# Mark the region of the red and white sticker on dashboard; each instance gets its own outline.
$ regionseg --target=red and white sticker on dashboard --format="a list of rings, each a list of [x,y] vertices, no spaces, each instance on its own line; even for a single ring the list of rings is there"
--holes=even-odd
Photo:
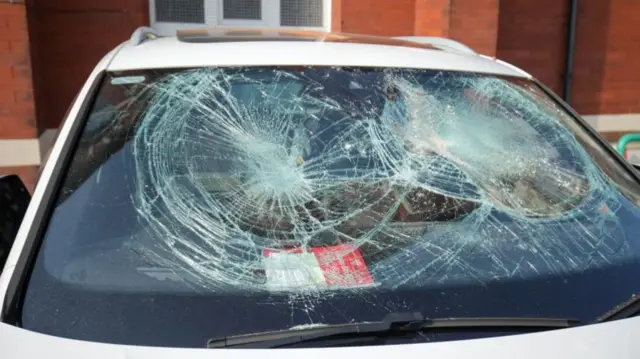
[[[374,284],[366,264],[358,248],[348,244],[335,246],[312,248],[305,250],[299,248],[287,250],[263,250],[263,261],[266,277],[266,285],[269,290],[276,291],[304,289],[339,288],[348,288],[369,286]]]

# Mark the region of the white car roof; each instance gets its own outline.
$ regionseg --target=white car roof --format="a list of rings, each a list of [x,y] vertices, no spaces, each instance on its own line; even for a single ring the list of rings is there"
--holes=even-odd
[[[147,40],[135,38],[122,44],[106,67],[107,71],[171,68],[184,68],[218,66],[338,66],[353,67],[384,67],[447,70],[482,73],[529,78],[527,73],[513,66],[498,60],[469,51],[448,50],[426,42],[428,38],[416,38],[415,42],[409,37],[397,38],[302,31],[285,31],[277,30],[276,36],[261,29],[253,29],[250,37],[240,30],[219,30],[188,31],[171,37],[159,37]],[[241,35],[230,36],[235,31]],[[295,36],[299,39],[291,41]]]

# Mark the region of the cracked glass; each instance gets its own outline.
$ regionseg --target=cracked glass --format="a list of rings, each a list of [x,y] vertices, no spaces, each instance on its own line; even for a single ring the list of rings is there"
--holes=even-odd
[[[640,289],[636,279],[640,263],[640,188],[634,177],[563,109],[530,80],[482,74],[426,70],[319,67],[243,67],[139,71],[108,74],[100,88],[60,190],[25,297],[22,325],[32,330],[79,339],[141,345],[204,346],[208,338],[303,326],[379,320],[388,312],[419,311],[428,316],[562,316],[588,321]]]

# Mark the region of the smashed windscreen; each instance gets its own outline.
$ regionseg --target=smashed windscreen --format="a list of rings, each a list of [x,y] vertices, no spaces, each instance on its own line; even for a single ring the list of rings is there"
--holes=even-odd
[[[534,84],[524,80],[469,73],[409,70],[320,68],[206,68],[198,69],[109,74],[101,88],[71,164],[50,223],[39,262],[47,278],[79,291],[121,293],[180,293],[238,298],[250,295],[282,296],[289,299],[262,301],[282,310],[283,319],[294,306],[304,306],[310,319],[311,303],[333,294],[351,302],[377,291],[406,292],[402,301],[433,290],[444,295],[451,286],[481,287],[496,282],[522,283],[543,278],[561,278],[637,260],[639,253],[633,236],[640,232],[637,183],[632,182],[605,152],[593,151],[598,145]],[[287,319],[275,329],[296,324]],[[323,309],[320,318],[332,317]],[[341,313],[349,321],[357,316]],[[369,298],[370,305],[382,305]]]

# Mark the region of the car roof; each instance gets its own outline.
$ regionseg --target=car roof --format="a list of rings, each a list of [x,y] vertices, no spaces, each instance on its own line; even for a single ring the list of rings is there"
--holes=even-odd
[[[520,77],[530,77],[527,73],[515,67],[493,58],[477,54],[464,45],[448,39],[420,37],[405,37],[399,38],[317,31],[272,29],[200,29],[179,31],[176,36],[160,37],[150,29],[138,29],[131,39],[120,46],[107,66],[108,71],[174,68],[252,66],[319,66],[432,69],[482,73]]]

